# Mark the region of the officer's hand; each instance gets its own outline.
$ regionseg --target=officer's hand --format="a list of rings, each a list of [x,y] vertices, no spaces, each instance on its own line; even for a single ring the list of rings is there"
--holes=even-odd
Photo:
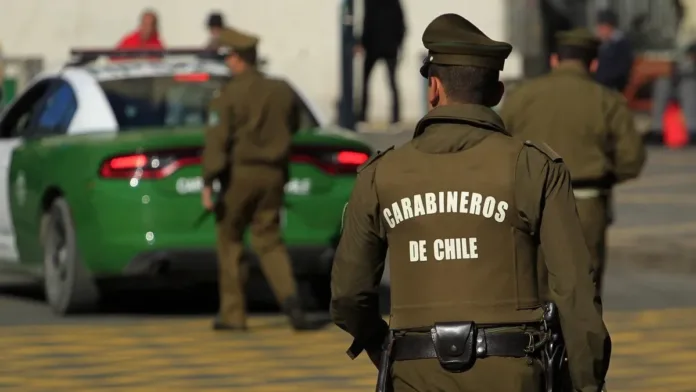
[[[379,369],[381,356],[381,351],[377,350],[378,351],[372,350],[366,350],[368,355],[368,356],[377,369]]]
[[[364,47],[358,44],[354,46],[353,50],[355,55],[358,55],[363,53],[364,51]]]
[[[202,189],[201,196],[201,200],[203,208],[211,212],[214,208],[214,204],[212,196],[212,187],[205,187]]]

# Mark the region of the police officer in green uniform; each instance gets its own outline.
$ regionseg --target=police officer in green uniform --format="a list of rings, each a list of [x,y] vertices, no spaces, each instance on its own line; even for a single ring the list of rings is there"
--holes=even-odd
[[[598,289],[601,293],[606,254],[606,232],[611,220],[611,190],[614,185],[637,177],[643,168],[646,156],[642,138],[635,128],[633,116],[622,95],[603,86],[593,80],[591,73],[597,66],[596,59],[600,42],[588,30],[578,29],[557,34],[558,49],[551,59],[553,71],[549,74],[523,84],[506,98],[501,113],[508,131],[514,136],[548,144],[562,156],[571,174],[577,208],[587,245],[593,258]]]
[[[541,323],[544,306],[537,279],[537,252],[545,253],[551,300],[557,304],[568,353],[570,374],[576,391],[597,392],[603,387],[612,345],[601,315],[601,306],[592,282],[591,257],[583,240],[568,172],[561,158],[545,144],[519,141],[508,134],[500,117],[490,108],[498,104],[504,91],[498,75],[512,49],[508,43],[493,41],[462,16],[445,13],[431,22],[423,34],[423,43],[430,53],[420,73],[429,81],[428,99],[433,109],[417,124],[412,142],[377,155],[361,167],[345,213],[345,223],[332,270],[332,317],[337,325],[355,337],[348,353],[353,358],[365,350],[373,363],[379,366],[382,342],[390,329],[396,332],[390,361],[394,361],[390,377],[394,392],[417,391],[525,392],[541,390],[544,380],[538,350],[544,344]],[[390,326],[381,317],[378,306],[378,289],[388,247],[390,252],[391,288]]]
[[[256,69],[256,54],[257,38],[231,29],[223,29],[219,35],[220,50],[224,52],[225,62],[232,70],[233,78],[211,101],[208,126],[203,154],[203,168],[204,188],[202,194],[202,205],[209,210],[216,209],[217,221],[219,272],[220,309],[213,328],[221,330],[243,330],[247,328],[244,289],[246,274],[240,263],[244,249],[243,235],[249,227],[252,248],[259,258],[262,269],[277,299],[289,317],[295,329],[309,329],[313,327],[306,319],[299,302],[289,256],[280,235],[279,220],[287,178],[288,162],[292,136],[297,129],[298,107],[296,95],[286,82],[266,77]],[[212,188],[215,179],[226,183],[217,206],[213,203]]]

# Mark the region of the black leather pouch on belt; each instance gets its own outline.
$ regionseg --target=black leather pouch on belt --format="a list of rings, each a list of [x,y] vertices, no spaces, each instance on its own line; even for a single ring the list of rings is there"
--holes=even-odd
[[[474,364],[476,357],[476,327],[475,322],[464,322],[436,323],[431,332],[431,334],[438,360],[443,368],[451,372],[462,372],[470,369]]]

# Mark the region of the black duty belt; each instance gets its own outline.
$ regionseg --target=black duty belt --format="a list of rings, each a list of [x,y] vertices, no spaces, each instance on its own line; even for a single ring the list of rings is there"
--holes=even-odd
[[[481,358],[489,356],[512,357],[525,357],[531,355],[536,351],[540,342],[539,334],[534,334],[522,332],[514,332],[492,331],[484,329],[480,329],[464,324],[453,324],[451,325],[439,325],[430,333],[405,333],[404,335],[395,337],[392,358],[396,361],[449,357],[453,358],[470,356],[477,358]]]
[[[456,373],[466,371],[473,366],[477,359],[492,356],[521,358],[536,355],[541,355],[548,338],[546,334],[540,331],[531,332],[494,330],[486,327],[478,327],[473,321],[436,323],[432,328],[422,328],[402,330],[391,330],[385,340],[379,366],[379,371],[376,392],[382,392],[387,391],[389,373],[392,361],[400,361],[437,358],[442,368],[450,372]]]

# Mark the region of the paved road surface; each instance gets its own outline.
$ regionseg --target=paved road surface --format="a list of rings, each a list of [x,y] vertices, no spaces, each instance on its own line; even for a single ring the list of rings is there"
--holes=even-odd
[[[242,335],[213,333],[209,328],[209,317],[215,309],[212,293],[166,293],[159,296],[144,295],[108,303],[99,314],[65,319],[55,318],[44,306],[37,291],[4,284],[0,290],[0,390],[13,392],[52,391],[262,391],[363,391],[372,389],[375,371],[364,357],[352,362],[343,354],[350,339],[334,327],[312,334],[294,334],[280,317],[259,315],[252,320],[252,332]],[[667,152],[663,150],[651,150],[649,167],[642,180],[621,187],[616,195],[616,223],[610,234],[612,249],[605,297],[607,322],[614,341],[614,355],[610,372],[609,391],[696,392],[696,375],[693,364],[696,358],[696,270],[696,197],[696,151]],[[383,146],[405,140],[409,135],[366,135],[374,145]]]

